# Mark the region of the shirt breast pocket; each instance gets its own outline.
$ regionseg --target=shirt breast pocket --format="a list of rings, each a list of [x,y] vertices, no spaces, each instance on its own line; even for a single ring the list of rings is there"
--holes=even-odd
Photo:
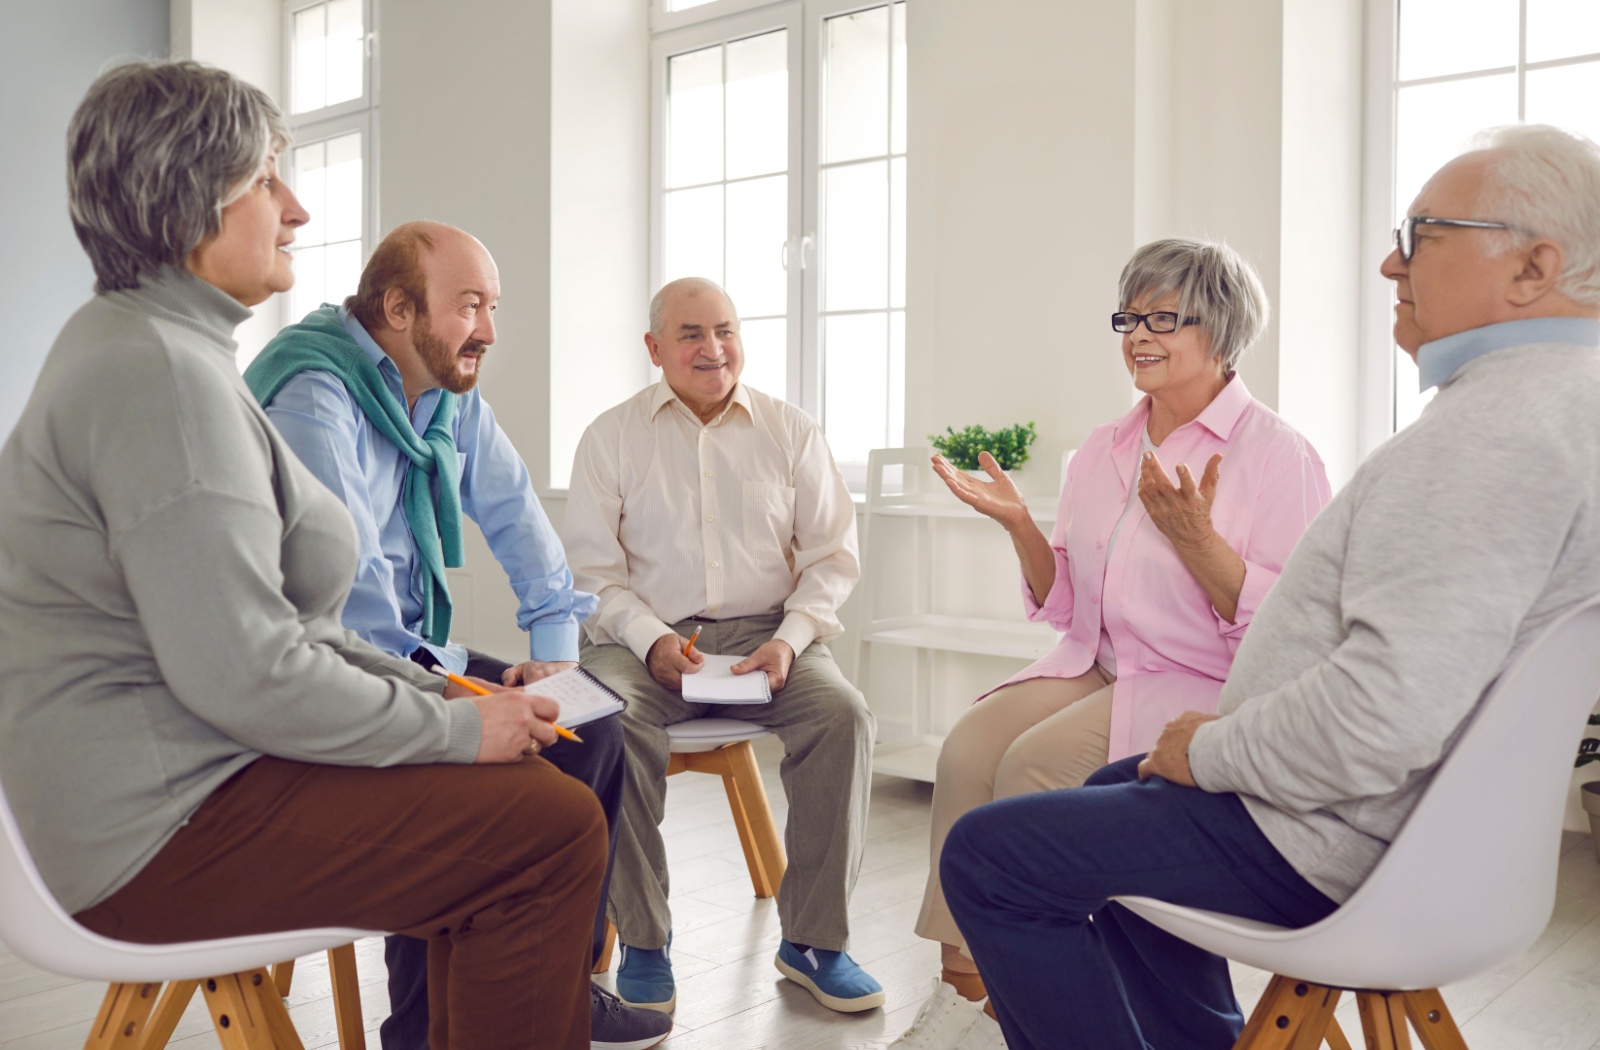
[[[753,560],[759,563],[786,562],[794,531],[795,488],[771,483],[744,483],[743,488],[743,526],[746,549]]]

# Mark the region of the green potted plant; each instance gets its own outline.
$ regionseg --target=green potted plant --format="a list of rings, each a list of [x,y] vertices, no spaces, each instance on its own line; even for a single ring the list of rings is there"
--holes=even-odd
[[[980,471],[979,452],[988,451],[1003,470],[1014,471],[1029,460],[1029,448],[1037,437],[1036,424],[1031,421],[992,431],[978,425],[967,426],[959,432],[948,426],[944,435],[929,435],[929,440],[934,450],[943,455],[956,468],[969,471]]]

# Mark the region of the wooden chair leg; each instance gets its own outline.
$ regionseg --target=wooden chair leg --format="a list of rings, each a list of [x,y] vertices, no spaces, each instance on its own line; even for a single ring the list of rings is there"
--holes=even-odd
[[[1275,974],[1236,1043],[1235,1050],[1315,1050],[1321,1043],[1340,994],[1338,990]]]
[[[607,972],[611,966],[617,935],[616,926],[608,919],[606,925],[605,939],[600,957],[595,964],[592,973],[597,974]]]
[[[288,1019],[282,1000],[264,968],[205,979],[201,984],[223,1050],[305,1050]],[[269,1002],[277,1005],[277,1011],[270,1010]]]
[[[272,979],[280,997],[286,999],[290,994],[295,966],[295,959],[271,965],[270,970]]]
[[[756,896],[762,898],[774,896],[780,887],[786,868],[786,859],[761,778],[751,742],[743,741],[723,748],[718,752],[725,757],[728,767],[724,781],[733,815],[750,868]],[[757,878],[758,866],[762,877]]]
[[[1403,993],[1393,992],[1357,991],[1357,998],[1367,1050],[1410,1050],[1410,1040],[1407,1025]]]
[[[328,954],[338,1037],[341,1050],[365,1050],[364,1021],[354,943],[328,949]]]
[[[1438,989],[1400,993],[1404,1001],[1405,1011],[1425,1050],[1467,1050],[1467,1046]]]
[[[144,1039],[139,1045],[140,1050],[162,1050],[167,1044],[192,999],[199,984],[197,980],[169,982],[164,988],[159,1001],[145,1029]]]
[[[156,1007],[161,986],[159,982],[138,984],[120,983],[109,986],[92,1029],[85,1043],[85,1050],[109,1050],[116,1047],[131,1050],[140,1047],[146,1030],[149,1017]]]
[[[1353,1050],[1337,1019],[1330,1016],[1328,1027],[1324,1034],[1324,1039],[1330,1050]]]

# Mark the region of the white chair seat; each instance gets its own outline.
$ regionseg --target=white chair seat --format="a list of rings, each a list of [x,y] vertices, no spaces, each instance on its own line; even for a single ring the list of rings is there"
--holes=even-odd
[[[667,727],[670,752],[676,754],[705,752],[714,750],[727,744],[756,739],[769,735],[769,731],[763,727],[740,719],[711,717],[704,717],[680,722]]]

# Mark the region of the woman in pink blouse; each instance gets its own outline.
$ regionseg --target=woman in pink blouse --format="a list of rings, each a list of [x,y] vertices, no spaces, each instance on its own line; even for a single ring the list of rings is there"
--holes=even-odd
[[[1248,393],[1234,366],[1266,326],[1269,308],[1260,280],[1247,261],[1226,245],[1171,239],[1141,247],[1123,270],[1112,328],[1122,334],[1121,355],[1143,399],[1125,417],[1094,429],[1070,462],[1053,535],[1047,540],[1033,521],[1020,491],[986,452],[980,458],[992,481],[976,480],[935,456],[934,469],[956,496],[1005,527],[1019,553],[1028,618],[1048,622],[1064,635],[1054,650],[982,698],[953,727],[941,753],[933,796],[932,867],[916,932],[942,942],[944,973],[915,1022],[894,1047],[1003,1047],[998,1026],[975,1006],[985,992],[938,885],[938,862],[946,835],[958,817],[984,802],[1030,792],[1079,786],[1095,768],[1152,747],[1167,720],[1186,710],[1212,711],[1242,636],[1305,527],[1331,497],[1322,461],[1306,439]]]

